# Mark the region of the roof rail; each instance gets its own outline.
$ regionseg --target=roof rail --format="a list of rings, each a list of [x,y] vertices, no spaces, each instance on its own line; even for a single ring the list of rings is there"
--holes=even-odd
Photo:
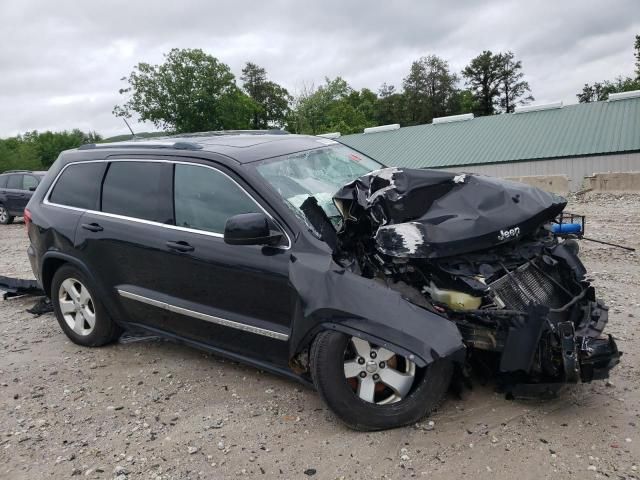
[[[201,150],[203,147],[197,143],[180,141],[171,143],[167,142],[163,143],[151,143],[151,141],[145,142],[135,141],[137,142],[121,142],[101,144],[97,144],[93,143],[81,145],[77,150],[105,149],[112,148],[112,149],[121,148],[139,148],[162,149],[193,150]]]
[[[9,170],[2,172],[3,174],[10,173],[30,173],[33,171],[29,170],[24,170],[16,169],[14,170]]]
[[[289,132],[281,129],[273,128],[274,129],[251,130],[227,130],[209,131],[188,133],[172,135],[175,137],[188,138],[193,138],[213,136],[238,135],[289,135]],[[170,136],[164,138],[169,139],[172,137]]]

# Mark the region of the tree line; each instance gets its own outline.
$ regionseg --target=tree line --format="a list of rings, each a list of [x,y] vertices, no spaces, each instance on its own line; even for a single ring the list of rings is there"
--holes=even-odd
[[[61,151],[74,148],[87,143],[93,143],[101,141],[102,137],[94,132],[83,132],[78,129],[68,131],[54,132],[49,131],[43,132],[31,131],[15,137],[0,139],[0,173],[9,170],[46,170],[56,159]]]
[[[114,108],[114,115],[128,117],[135,115],[142,120],[151,122],[160,129],[177,133],[210,130],[285,128],[291,132],[314,134],[336,131],[352,133],[374,125],[393,123],[416,125],[430,122],[434,117],[473,112],[477,115],[490,115],[503,112],[512,112],[517,104],[524,104],[533,100],[528,82],[524,78],[521,61],[511,52],[483,52],[472,60],[460,73],[453,72],[446,60],[435,55],[424,56],[413,62],[400,88],[385,83],[375,92],[368,88],[355,90],[342,77],[328,78],[320,85],[305,85],[297,95],[292,95],[283,87],[269,78],[264,68],[251,62],[245,64],[238,85],[229,67],[200,49],[172,49],[161,65],[139,63],[125,80],[127,86],[119,91],[127,100]]]
[[[238,81],[228,65],[200,49],[172,49],[160,64],[139,63],[128,76],[123,78],[126,86],[119,91],[124,101],[113,109],[114,115],[124,117],[137,116],[140,120],[153,123],[160,130],[171,133],[223,130],[284,128],[293,133],[316,134],[331,132],[355,133],[371,126],[395,123],[405,126],[429,123],[436,117],[468,113],[481,116],[513,112],[516,106],[534,101],[521,63],[512,51],[500,52],[484,51],[471,60],[460,72],[452,71],[448,61],[436,55],[427,55],[415,60],[399,86],[384,83],[375,91],[368,88],[354,89],[342,77],[326,78],[320,85],[306,84],[294,95],[270,78],[264,68],[250,61],[245,64]],[[87,143],[103,141],[100,134],[75,130],[58,132],[30,132],[0,141],[0,172],[12,169],[47,169],[62,151]],[[635,74],[585,85],[576,96],[581,103],[606,100],[609,94],[640,89],[640,35],[636,35],[634,44]]]

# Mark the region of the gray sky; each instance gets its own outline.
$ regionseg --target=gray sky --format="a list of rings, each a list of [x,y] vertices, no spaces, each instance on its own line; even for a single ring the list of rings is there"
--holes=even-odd
[[[122,120],[111,116],[113,105],[122,102],[117,90],[125,85],[121,80],[138,62],[161,63],[163,53],[173,48],[201,48],[228,64],[237,77],[245,61],[250,60],[266,68],[271,79],[287,87],[293,94],[305,84],[321,84],[324,77],[342,76],[355,88],[369,87],[375,90],[385,81],[400,87],[413,59],[433,53],[445,58],[457,72],[484,49],[514,51],[523,64],[523,69],[538,103],[560,100],[571,104],[584,83],[632,74],[634,34],[640,34],[640,0],[539,0],[533,3],[514,0],[399,1],[329,0],[314,2],[275,0],[255,2],[190,0],[174,1],[106,1],[24,0],[0,2],[0,22],[3,39],[0,45],[0,138],[31,130],[82,128],[109,136],[127,132]],[[136,131],[153,130],[153,125],[135,125]]]

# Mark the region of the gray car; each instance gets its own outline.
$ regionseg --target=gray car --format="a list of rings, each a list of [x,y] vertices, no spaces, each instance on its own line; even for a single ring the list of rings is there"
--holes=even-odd
[[[11,224],[16,216],[22,216],[25,208],[33,193],[46,173],[41,171],[33,171],[11,170],[0,175],[0,224],[6,225]]]

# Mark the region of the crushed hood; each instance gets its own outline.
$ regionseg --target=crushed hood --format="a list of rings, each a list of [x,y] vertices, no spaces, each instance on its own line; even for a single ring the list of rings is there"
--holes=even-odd
[[[434,258],[445,257],[488,248],[518,239],[538,229],[541,225],[554,219],[566,207],[566,200],[560,196],[520,183],[474,174],[458,174],[435,170],[419,169],[385,168],[362,176],[341,188],[334,196],[335,203],[345,220],[338,235],[344,245],[363,234],[373,238],[377,250],[389,256],[416,258]]]

